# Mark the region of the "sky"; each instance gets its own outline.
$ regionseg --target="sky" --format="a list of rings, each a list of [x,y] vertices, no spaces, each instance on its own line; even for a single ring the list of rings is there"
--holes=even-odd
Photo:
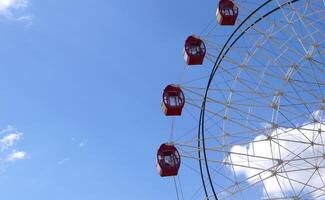
[[[186,37],[203,29],[214,16],[216,2],[180,1],[167,0],[161,1],[141,0],[137,1],[115,0],[80,1],[74,0],[65,1],[17,0],[0,0],[0,56],[0,68],[1,72],[0,87],[1,94],[0,103],[1,154],[0,161],[0,187],[1,199],[14,200],[60,200],[149,199],[175,199],[175,194],[172,179],[163,179],[158,176],[155,167],[155,156],[158,146],[167,140],[171,122],[164,117],[160,109],[161,92],[167,84],[179,81],[184,65],[182,54],[183,43]]]
[[[170,139],[171,119],[164,116],[160,107],[162,92],[166,85],[180,82],[186,68],[182,53],[185,39],[190,35],[200,33],[210,23],[215,21],[216,1],[184,1],[166,0],[162,1],[142,0],[137,1],[113,0],[79,1],[75,0],[64,1],[18,0],[0,0],[0,71],[0,112],[0,189],[1,199],[12,200],[108,200],[112,199],[123,200],[132,199],[151,200],[176,199],[173,178],[160,178],[155,167],[156,153],[159,146]],[[182,180],[186,185],[184,192],[187,196],[195,192],[201,182],[199,175],[188,174],[184,166],[180,172]],[[234,153],[254,151],[252,146],[233,146]],[[188,128],[188,121],[177,120],[176,133],[185,131],[182,127]],[[196,68],[188,72],[190,78],[193,74],[206,74],[210,68]],[[234,168],[242,177],[256,174],[256,170],[245,170]],[[234,29],[220,29],[215,29],[217,34],[225,35]],[[224,160],[231,159],[243,162],[243,156],[231,155]],[[232,51],[229,57],[234,56],[236,62],[240,51]],[[248,37],[240,44],[247,45],[253,37]],[[197,161],[194,162],[188,167],[198,169]],[[253,142],[263,137],[259,135],[255,138],[248,138]],[[252,192],[261,197],[262,189]],[[268,150],[259,152],[264,156],[270,154]],[[224,41],[214,41],[216,46]],[[291,129],[286,136],[296,131]]]

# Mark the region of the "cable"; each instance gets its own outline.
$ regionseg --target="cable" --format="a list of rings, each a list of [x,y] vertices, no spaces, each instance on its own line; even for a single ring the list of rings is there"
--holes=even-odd
[[[180,200],[179,195],[179,194],[178,190],[175,176],[173,177],[175,189],[176,190],[177,200]]]
[[[171,132],[170,137],[170,142],[171,144],[173,140],[174,130],[175,117],[173,117],[172,120]]]
[[[178,182],[179,186],[182,199],[183,200],[184,200],[184,197],[182,188],[179,174],[177,177],[178,178]]]

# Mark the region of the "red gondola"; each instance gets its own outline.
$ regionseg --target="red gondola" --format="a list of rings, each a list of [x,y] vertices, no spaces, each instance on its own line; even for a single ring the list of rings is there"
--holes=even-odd
[[[232,0],[220,0],[219,4],[219,8],[217,10],[217,20],[220,25],[234,25],[236,21],[238,14],[238,7],[234,4]]]
[[[184,58],[187,64],[190,65],[201,65],[203,62],[206,52],[206,48],[204,42],[200,39],[194,36],[190,36],[186,39],[184,49]]]
[[[172,85],[168,85],[164,90],[162,100],[162,109],[166,116],[177,116],[181,115],[185,102],[185,97],[180,87],[179,87]]]
[[[178,151],[174,145],[172,144],[167,144],[167,143],[161,145],[157,153],[157,161],[156,166],[157,164],[157,169],[161,177],[172,176],[177,176],[180,166],[181,162],[181,159]]]

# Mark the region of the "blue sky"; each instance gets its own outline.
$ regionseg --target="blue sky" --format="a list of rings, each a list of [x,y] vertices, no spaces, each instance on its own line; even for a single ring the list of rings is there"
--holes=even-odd
[[[79,1],[0,0],[0,67],[1,71],[0,88],[0,188],[1,198],[7,200],[100,200],[115,199],[119,200],[134,199],[149,200],[176,199],[173,178],[160,178],[155,167],[156,152],[160,144],[169,140],[171,125],[171,119],[164,116],[160,107],[162,92],[166,85],[180,82],[186,69],[182,53],[184,41],[190,34],[198,34],[210,23],[215,23],[215,13],[217,1],[179,1],[169,0],[159,1],[143,0],[137,1],[115,0]],[[252,35],[240,40],[236,50],[229,52],[226,64],[236,71],[238,62],[257,46],[254,34],[258,37],[261,33],[252,31]],[[189,160],[185,168],[183,163],[180,174],[187,199],[201,186],[200,177],[188,168],[198,169],[197,160]],[[192,113],[188,112],[176,120],[176,140],[192,139],[193,135],[183,133],[194,126]],[[219,26],[208,36],[214,38],[208,50],[212,54],[218,53],[218,46],[223,43],[222,37],[233,31],[233,27],[225,28]],[[191,68],[185,75],[188,79],[208,74],[211,67],[206,61],[204,67]],[[220,73],[214,81],[214,86],[227,90],[228,81],[233,81],[232,74],[224,76]],[[225,185],[226,176],[232,172],[226,166],[224,171],[214,173],[214,181]],[[307,118],[316,113],[321,113],[319,106],[325,103],[318,101],[309,113],[299,118],[299,123],[305,123]],[[248,191],[248,198],[253,199],[264,195],[261,187],[257,186]],[[253,28],[272,30],[271,21],[278,22],[279,14],[271,16],[269,22]],[[248,58],[258,58],[265,55],[276,56],[281,47],[270,52],[256,51],[261,53]],[[324,87],[318,88],[319,96],[315,95],[311,98],[299,99],[297,103],[315,98],[323,98]],[[311,80],[321,80],[322,73],[314,73],[318,75],[305,76]],[[264,133],[268,120],[256,120],[264,128],[258,135]],[[288,47],[303,51],[294,45],[301,43],[289,40]],[[209,93],[221,99],[221,105],[227,94]],[[289,72],[296,57],[287,52],[293,63],[287,63]],[[282,83],[271,80],[273,89],[277,89]],[[272,68],[270,72],[280,76],[286,74],[282,69],[276,73]],[[317,48],[306,38],[307,49]],[[201,80],[192,84],[199,87],[207,82]],[[210,130],[217,134],[221,132],[217,125]],[[263,117],[271,113],[256,109]],[[323,61],[322,54],[315,54],[315,59]],[[248,101],[250,96],[240,96],[239,100]],[[287,31],[282,38],[276,38],[281,42],[286,41]],[[302,72],[307,69],[314,70],[301,64]],[[257,3],[244,1],[250,7]],[[250,11],[246,9],[240,17],[247,15]],[[315,31],[315,37],[323,41],[321,37],[316,35],[321,31]],[[255,138],[249,135],[247,145]],[[236,178],[247,178],[243,172]],[[221,112],[225,107],[212,107]],[[287,22],[279,20],[279,24],[285,26]],[[254,68],[255,61],[246,66]],[[305,33],[297,27],[299,35]],[[247,76],[248,82],[256,79]],[[227,120],[223,117],[217,124]],[[256,78],[261,78],[257,69]],[[318,24],[322,32],[323,23]],[[263,103],[274,103],[263,99]],[[207,120],[207,124],[216,122]],[[236,132],[236,126],[230,129]],[[245,145],[240,150],[247,150]]]
[[[135,1],[115,0],[79,1],[75,0],[63,1],[51,1],[29,0],[21,8],[3,7],[0,28],[1,33],[0,42],[1,68],[0,128],[5,129],[10,125],[24,134],[11,148],[27,153],[24,158],[2,164],[3,169],[0,175],[0,191],[2,200],[57,200],[76,199],[81,200],[122,199],[175,199],[172,179],[160,179],[155,168],[155,153],[160,144],[168,139],[170,120],[165,118],[160,109],[161,93],[166,84],[179,81],[184,65],[182,50],[185,38],[190,34],[199,32],[214,18],[216,1],[203,2],[193,1],[155,1],[145,0]],[[199,181],[196,176],[192,181]]]

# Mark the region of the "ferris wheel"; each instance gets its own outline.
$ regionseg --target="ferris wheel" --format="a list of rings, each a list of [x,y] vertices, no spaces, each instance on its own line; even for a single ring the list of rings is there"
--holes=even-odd
[[[179,83],[170,84],[163,90],[162,105],[163,112],[172,122],[169,141],[161,145],[157,153],[157,166],[160,176],[173,179],[178,199],[206,199],[215,200],[228,199],[232,200],[243,199],[290,199],[294,200],[325,199],[325,112],[325,57],[325,0],[269,0],[260,3],[252,0],[220,0],[213,23],[209,24],[200,34],[191,35],[185,40],[184,57],[187,68]],[[197,181],[193,183],[193,177],[197,177]]]

